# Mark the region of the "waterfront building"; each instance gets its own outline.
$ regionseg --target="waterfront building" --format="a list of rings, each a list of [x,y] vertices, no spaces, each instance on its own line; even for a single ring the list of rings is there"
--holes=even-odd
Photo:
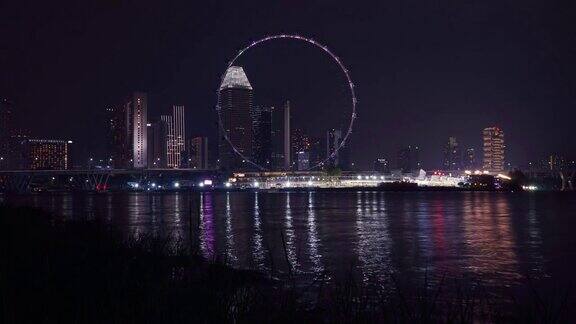
[[[339,129],[332,129],[328,131],[327,130],[325,143],[326,147],[326,158],[328,158],[327,165],[329,167],[336,167],[342,170],[351,170],[350,151],[349,145],[345,144],[341,147],[343,139],[343,132]]]
[[[551,171],[560,171],[564,169],[566,165],[566,161],[564,157],[554,154],[553,154],[549,156],[547,166]]]
[[[284,169],[289,170],[291,166],[291,121],[290,106],[290,102],[286,101],[284,108],[284,130],[283,135],[284,157]]]
[[[475,169],[477,166],[476,156],[475,149],[473,148],[467,148],[465,151],[463,158],[463,167],[470,170]]]
[[[185,150],[185,145],[186,141],[185,136],[185,123],[184,106],[173,105],[173,112],[172,116],[174,131],[173,143],[173,147],[172,154],[174,154],[174,159],[175,163],[174,168],[180,168],[182,164],[183,160],[182,154]]]
[[[289,170],[295,157],[294,149],[292,145],[291,114],[291,109],[290,102],[287,100],[281,108],[272,107],[270,110],[271,114],[271,164],[273,169],[278,170]]]
[[[458,143],[455,137],[449,137],[444,149],[444,155],[443,168],[446,170],[461,170],[461,153],[459,148]]]
[[[496,127],[488,127],[483,130],[483,154],[484,152],[483,169],[486,170],[496,172],[500,172],[504,171],[505,165],[505,153],[504,132],[500,128]]]
[[[188,157],[189,162],[188,167],[195,169],[209,169],[208,160],[208,137],[194,137],[194,138],[187,140],[186,150]]]
[[[185,150],[185,127],[184,106],[174,105],[172,115],[162,115],[161,120],[164,124],[166,128],[166,167],[171,168],[180,168],[183,161],[182,155]]]
[[[388,159],[384,158],[377,158],[374,162],[374,168],[373,166],[374,171],[384,174],[389,174],[390,172],[389,162]]]
[[[36,170],[67,170],[71,166],[70,159],[70,148],[72,141],[40,139],[26,139],[21,143],[24,161],[23,169]]]
[[[135,92],[129,99],[126,105],[129,112],[132,118],[132,162],[130,166],[134,168],[146,168],[148,156],[147,155],[147,110],[147,94],[140,92]]]
[[[148,124],[148,168],[154,169],[167,168],[167,123],[162,120],[158,120]]]
[[[148,129],[147,110],[147,97],[146,93],[140,92],[133,92],[121,105],[113,106],[107,108],[108,144],[113,168],[147,168],[148,157],[147,148],[148,144],[147,133]]]
[[[271,160],[272,168],[276,170],[281,168],[284,160],[283,139],[282,132],[283,134],[283,115],[281,112],[282,110],[275,107],[271,107],[270,112],[271,110]]]
[[[337,167],[339,164],[339,154],[338,149],[341,143],[342,139],[342,132],[338,129],[332,129],[326,132],[326,155],[329,159],[328,163],[330,167]]]
[[[218,147],[220,168],[228,170],[245,169],[245,164],[240,157],[235,153],[231,143],[238,152],[246,157],[252,157],[252,120],[251,116],[253,103],[253,89],[242,67],[236,66],[231,66],[227,70],[219,89],[218,104],[219,114],[221,123],[219,130],[220,133]],[[230,144],[226,141],[225,136],[229,138]]]
[[[326,139],[325,135],[320,137],[311,137],[310,139],[309,160],[309,164],[311,168],[318,166],[317,169],[321,169],[320,163],[326,159],[326,145],[325,143]]]
[[[174,168],[176,164],[175,156],[174,151],[174,125],[173,120],[171,115],[160,115],[161,121],[164,125],[165,129],[165,138],[164,140],[166,148],[166,168]]]
[[[351,161],[351,152],[350,147],[348,143],[345,143],[340,149],[338,153],[338,166],[341,170],[345,171],[349,171],[353,169],[353,164]]]
[[[300,152],[304,152],[309,153],[310,150],[310,140],[307,134],[304,133],[302,129],[298,128],[292,128],[291,133],[291,141],[292,165],[297,167],[300,171],[301,169],[296,166],[298,166],[298,156]],[[308,159],[309,155],[308,153]]]
[[[309,152],[305,151],[300,151],[296,153],[296,166],[298,171],[305,171],[309,169],[310,168],[309,157]]]
[[[111,161],[111,167],[118,169],[128,168],[131,155],[129,133],[129,125],[130,125],[125,105],[119,105],[117,106],[113,106],[106,108],[107,122],[107,126],[108,130],[107,135],[107,139],[109,154],[109,158]]]
[[[255,163],[266,168],[270,168],[272,161],[272,113],[273,107],[254,106],[252,116],[253,138],[253,145],[252,143],[253,154],[252,158]]]
[[[420,153],[419,155],[420,150],[418,146],[409,145],[399,149],[397,155],[397,168],[401,170],[402,173],[410,173],[414,171],[422,169],[422,164],[420,160]]]
[[[13,106],[12,102],[4,98],[0,98],[0,169],[7,169],[9,165],[10,155],[11,157],[10,146],[10,140],[13,134],[13,111],[12,113]]]

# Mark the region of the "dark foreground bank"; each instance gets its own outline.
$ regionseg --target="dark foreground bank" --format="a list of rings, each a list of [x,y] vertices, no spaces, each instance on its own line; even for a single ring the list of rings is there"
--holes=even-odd
[[[281,279],[273,279],[271,275],[231,269],[216,261],[201,259],[187,243],[151,237],[125,238],[113,228],[96,222],[60,222],[40,211],[26,208],[0,207],[0,323],[40,322],[79,323],[201,322],[371,322],[375,321],[410,322],[471,322],[475,321],[502,322],[569,322],[573,313],[571,290],[568,286],[558,290],[557,294],[543,295],[531,287],[527,287],[527,293],[512,297],[512,304],[505,306],[493,301],[481,287],[473,283],[448,279],[432,284],[425,281],[405,287],[402,283],[411,278],[399,278],[393,287],[374,287],[368,289],[351,279],[344,282],[327,284],[328,274],[321,274],[305,282],[295,282],[289,272]]]

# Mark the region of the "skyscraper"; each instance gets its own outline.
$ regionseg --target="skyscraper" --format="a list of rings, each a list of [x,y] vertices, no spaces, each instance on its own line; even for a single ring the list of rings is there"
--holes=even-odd
[[[140,92],[135,92],[129,99],[127,103],[127,110],[130,113],[132,122],[132,162],[131,167],[136,168],[146,168],[148,159],[147,150],[147,94]]]
[[[310,139],[308,135],[304,133],[303,129],[292,127],[291,134],[291,150],[292,158],[291,156],[292,167],[297,166],[298,156],[302,152],[308,153],[307,159],[309,159],[309,154],[311,146]],[[298,168],[299,171],[304,169]]]
[[[401,170],[403,174],[404,173],[409,173],[422,168],[422,166],[419,155],[419,146],[408,145],[408,146],[400,148],[397,155],[397,168]]]
[[[475,169],[477,166],[476,156],[475,149],[473,148],[467,148],[465,152],[463,159],[463,166],[468,169]]]
[[[69,160],[70,152],[70,146],[73,142],[71,141],[36,139],[27,139],[22,142],[25,164],[23,168],[33,170],[67,170],[71,165]]]
[[[299,171],[304,171],[309,169],[310,168],[309,157],[309,152],[307,151],[298,151],[295,158],[296,164],[296,169]]]
[[[147,108],[147,97],[146,93],[138,92],[134,92],[125,100],[123,104],[106,108],[108,132],[108,144],[113,167],[116,168],[146,168],[148,163],[148,154],[147,149],[148,145],[147,134],[148,129]]]
[[[9,100],[0,98],[0,169],[8,168],[10,156],[10,139],[13,134],[12,104]]]
[[[167,156],[167,124],[162,120],[158,120],[148,124],[148,168],[166,168],[167,166],[166,162]]]
[[[557,154],[553,154],[549,156],[548,161],[548,166],[549,170],[553,171],[557,171],[562,170],[565,168],[566,164],[566,160],[563,156],[555,155]]]
[[[186,152],[188,153],[189,163],[188,167],[195,169],[208,169],[208,137],[194,137],[194,138],[187,140],[187,145]]]
[[[166,156],[166,167],[171,168],[175,168],[176,163],[174,141],[175,143],[174,136],[174,124],[172,116],[168,115],[161,115],[161,120],[164,125],[166,130],[165,134]]]
[[[116,169],[128,168],[130,159],[131,159],[130,138],[128,137],[129,133],[128,129],[130,124],[128,118],[128,113],[125,105],[120,105],[116,106],[113,106],[106,108],[108,133],[107,134],[108,147],[109,153],[109,157],[112,161],[111,166]]]
[[[180,168],[183,162],[182,159],[182,155],[185,150],[185,127],[184,106],[180,106],[174,105],[172,115],[162,115],[161,120],[164,124],[166,128],[166,166],[169,168]]]
[[[488,127],[483,130],[483,145],[484,161],[483,166],[484,170],[492,171],[496,172],[500,172],[504,170],[505,152],[504,136],[504,132],[500,128],[496,127]]]
[[[271,163],[273,168],[278,170],[284,168],[284,117],[283,108],[279,108],[271,107],[271,122],[272,120],[271,129],[271,148],[272,146],[271,155]]]
[[[458,143],[455,137],[449,137],[448,141],[444,149],[444,155],[443,168],[446,170],[459,170],[461,167],[461,153],[459,148]]]
[[[318,137],[311,137],[310,142],[309,167],[312,168],[321,169],[322,165],[318,165],[326,159],[326,136],[322,136]]]
[[[231,66],[226,72],[219,90],[218,105],[220,120],[219,152],[220,168],[229,170],[240,169],[247,167],[242,160],[234,151],[230,143],[244,156],[250,158],[252,155],[252,121],[251,117],[253,101],[253,89],[242,67],[236,66]],[[225,136],[229,138],[230,144],[226,141]]]
[[[330,167],[335,167],[339,166],[339,154],[338,149],[341,143],[342,139],[342,134],[340,130],[336,129],[332,129],[327,132],[326,137],[326,155],[329,159],[328,163]]]
[[[283,134],[284,156],[284,169],[289,170],[291,166],[291,125],[290,102],[286,101],[284,108],[284,130]]]
[[[254,162],[266,168],[270,168],[272,161],[272,108],[259,106],[254,106],[252,115],[253,135],[253,147],[252,158]]]
[[[390,173],[389,164],[389,163],[388,159],[384,158],[377,158],[374,162],[374,171],[381,173],[386,174]]]
[[[175,167],[178,168],[183,164],[182,154],[185,150],[185,121],[184,106],[173,105],[173,114],[172,114],[174,129],[174,150],[176,165]]]

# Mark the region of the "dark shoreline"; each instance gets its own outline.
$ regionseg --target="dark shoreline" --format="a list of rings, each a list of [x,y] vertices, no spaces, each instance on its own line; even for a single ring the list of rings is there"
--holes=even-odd
[[[112,189],[104,191],[84,190],[49,190],[35,191],[27,193],[18,193],[22,194],[63,193],[95,193],[99,194],[114,193],[150,193],[148,194],[161,193],[180,192],[184,193],[191,192],[260,192],[264,193],[285,192],[376,192],[489,192],[512,193],[522,192],[529,193],[535,193],[530,191],[516,190],[485,190],[455,187],[421,187],[404,189],[376,187],[361,187],[331,188],[321,188],[313,187],[307,188],[301,187],[270,189],[240,188],[217,188],[203,189],[191,188],[156,190],[149,191],[143,190],[134,190]],[[546,190],[541,190],[537,192],[548,193],[576,193],[576,191]],[[0,192],[0,195],[13,194],[15,192]]]

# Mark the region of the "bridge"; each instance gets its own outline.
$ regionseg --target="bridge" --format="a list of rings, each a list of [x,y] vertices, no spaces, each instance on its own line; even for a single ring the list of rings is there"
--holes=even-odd
[[[560,184],[559,189],[562,191],[574,191],[574,183],[576,179],[576,167],[570,166],[572,167],[559,168],[554,170],[547,168],[533,168],[522,172],[531,179],[546,179],[544,178],[553,179],[555,182]]]
[[[170,181],[175,180],[190,181],[205,178],[217,178],[223,175],[219,171],[213,170],[185,169],[117,169],[95,168],[93,169],[55,170],[0,170],[0,192],[11,192],[24,193],[33,191],[37,185],[48,188],[71,190],[104,191],[109,189],[113,180],[124,180],[123,184],[130,182],[141,183],[145,183],[149,181]]]

